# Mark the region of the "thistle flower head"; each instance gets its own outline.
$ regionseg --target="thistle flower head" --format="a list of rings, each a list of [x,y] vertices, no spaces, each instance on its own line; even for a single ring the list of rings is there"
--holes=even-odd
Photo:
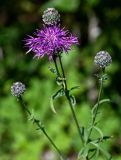
[[[94,58],[94,63],[100,67],[100,68],[104,68],[110,65],[112,61],[112,59],[110,55],[107,51],[102,51],[98,52]]]
[[[18,97],[22,96],[22,95],[25,91],[26,89],[24,84],[20,82],[16,82],[12,84],[14,85],[11,86],[11,91],[12,95]]]
[[[35,57],[39,57],[38,58],[42,57],[46,55],[50,58],[48,59],[52,59],[54,55],[59,54],[57,53],[68,52],[70,50],[72,45],[74,44],[78,44],[78,40],[77,37],[76,37],[71,34],[69,34],[69,32],[65,30],[60,28],[61,27],[57,25],[54,25],[50,26],[43,26],[45,27],[41,30],[37,30],[37,32],[33,35],[35,36],[29,36],[25,41],[25,46],[29,49],[27,53],[31,51],[33,51],[35,53]]]
[[[57,24],[60,20],[60,15],[56,9],[54,8],[47,8],[49,9],[45,10],[42,16],[43,22],[47,25],[53,25]]]

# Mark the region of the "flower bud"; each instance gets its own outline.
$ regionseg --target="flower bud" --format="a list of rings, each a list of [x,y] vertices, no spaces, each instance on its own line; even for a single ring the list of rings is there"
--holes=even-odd
[[[24,84],[20,82],[16,82],[12,84],[14,85],[11,86],[11,91],[12,95],[18,97],[22,96],[22,95],[25,91],[26,89]]]
[[[57,24],[60,20],[60,15],[56,9],[54,8],[47,8],[49,9],[45,10],[42,16],[43,22],[48,25],[53,25]]]
[[[112,59],[110,55],[107,51],[99,51],[94,58],[94,63],[100,67],[100,68],[104,68],[110,65],[112,61]]]

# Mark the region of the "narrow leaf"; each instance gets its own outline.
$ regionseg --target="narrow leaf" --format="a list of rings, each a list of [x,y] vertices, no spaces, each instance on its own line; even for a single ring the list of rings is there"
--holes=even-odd
[[[91,126],[88,130],[95,129],[99,134],[101,138],[98,138],[98,141],[101,140],[99,141],[103,140],[103,136],[104,138],[103,133],[100,128],[99,128],[95,126]]]
[[[62,87],[61,89],[59,89],[56,93],[51,96],[50,101],[50,106],[53,112],[56,113],[56,112],[53,101],[54,100],[60,97],[65,95],[65,93]]]
[[[86,156],[87,157],[89,149],[87,148],[89,147],[83,147],[80,151],[78,155],[78,156],[77,160],[85,160]]]
[[[81,159],[84,152],[85,148],[84,146],[79,152],[78,155],[78,159],[76,160],[80,160],[80,157]]]
[[[107,140],[113,137],[114,136],[105,136],[104,135],[103,140]]]
[[[80,126],[81,133],[84,138],[85,127],[84,129],[83,125],[81,128]]]
[[[29,116],[28,120],[34,122],[34,116],[35,118],[34,110],[32,109],[30,117]]]
[[[53,97],[51,95],[50,102],[50,106],[53,112],[56,113],[56,112],[53,102]]]
[[[66,79],[62,77],[58,76],[56,78],[56,82],[58,85],[62,85],[63,84],[64,86],[64,82]]]
[[[104,99],[99,101],[99,105],[107,102],[111,102],[111,100],[109,99]],[[93,114],[98,105],[98,103],[96,103],[92,109],[92,114]]]
[[[106,158],[107,160],[111,160],[112,158],[110,154],[97,144],[93,142],[90,142],[92,145],[99,149]]]
[[[71,104],[74,106],[76,105],[76,100],[74,96],[72,95],[70,95]]]
[[[94,156],[94,159],[97,160],[99,156],[99,149],[97,147],[96,152]]]
[[[97,160],[97,159],[99,155],[99,149],[97,148],[93,148],[95,149],[90,149],[89,152],[89,154],[91,154],[89,157],[90,160],[93,158],[93,159]],[[90,153],[91,152],[93,153]]]
[[[54,100],[55,99],[56,99],[65,95],[65,93],[62,87],[61,89],[60,89],[52,96]]]
[[[100,128],[99,128],[95,126],[93,128],[99,133],[102,139],[103,139],[103,134]]]
[[[81,88],[79,87],[81,86],[77,86],[73,87],[69,90],[71,91],[77,89]]]
[[[113,137],[111,136],[103,136],[103,138],[98,138],[94,140],[95,143],[99,143],[104,141],[105,139],[105,141],[110,139],[111,138]]]
[[[56,70],[56,69],[53,68],[49,66],[50,67],[48,67],[51,72],[57,76],[58,74]]]
[[[82,137],[83,137],[85,142],[87,142],[88,136],[88,132],[87,128],[86,128],[82,126],[83,127],[80,127]]]

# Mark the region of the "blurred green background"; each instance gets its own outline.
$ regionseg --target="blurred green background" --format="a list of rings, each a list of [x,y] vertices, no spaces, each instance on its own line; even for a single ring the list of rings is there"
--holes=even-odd
[[[39,60],[33,58],[33,54],[25,55],[26,49],[24,46],[24,40],[28,34],[32,34],[37,28],[42,27],[42,21],[41,17],[44,10],[48,7],[55,7],[60,12],[62,25],[61,26],[71,31],[79,37],[80,45],[72,48],[68,55],[63,55],[63,61],[68,79],[69,87],[80,85],[80,89],[74,92],[77,101],[77,105],[75,109],[79,120],[82,125],[89,125],[91,117],[90,111],[97,98],[98,87],[98,83],[94,74],[98,72],[93,63],[93,60],[96,53],[101,50],[106,50],[112,55],[113,63],[107,68],[108,80],[105,82],[103,96],[106,98],[111,98],[114,103],[110,105],[108,104],[101,105],[100,123],[100,127],[103,131],[105,135],[110,135],[114,136],[111,140],[104,143],[104,148],[112,154],[114,160],[121,160],[121,79],[121,0],[49,0],[51,1],[46,0],[0,0],[0,160],[58,160],[57,156],[53,148],[41,132],[37,131],[33,124],[25,118],[25,115],[22,111],[15,97],[12,97],[10,91],[10,87],[14,81],[20,81],[26,84],[27,90],[24,96],[24,98],[31,111],[33,108],[35,115],[45,124],[48,134],[53,137],[55,142],[62,151],[68,156],[69,160],[74,160],[74,158],[80,149],[80,142],[76,128],[71,115],[70,109],[64,98],[61,98],[55,102],[57,114],[53,113],[50,108],[49,97],[59,88],[55,83],[54,77],[48,69],[48,66],[53,66],[52,62],[48,62],[47,57]],[[103,160],[104,158],[100,156],[99,160]]]

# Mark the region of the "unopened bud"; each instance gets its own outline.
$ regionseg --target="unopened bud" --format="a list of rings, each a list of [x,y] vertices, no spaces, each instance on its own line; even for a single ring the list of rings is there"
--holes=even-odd
[[[100,67],[100,68],[104,68],[110,65],[112,61],[112,59],[110,55],[107,51],[102,51],[98,52],[94,58],[94,63]]]
[[[18,97],[22,96],[22,95],[25,91],[26,89],[24,84],[20,82],[16,82],[12,84],[14,85],[11,86],[11,91],[12,95]]]
[[[48,25],[53,25],[57,24],[60,20],[60,15],[56,9],[54,8],[47,8],[49,9],[45,10],[42,16],[43,20],[44,23]]]

